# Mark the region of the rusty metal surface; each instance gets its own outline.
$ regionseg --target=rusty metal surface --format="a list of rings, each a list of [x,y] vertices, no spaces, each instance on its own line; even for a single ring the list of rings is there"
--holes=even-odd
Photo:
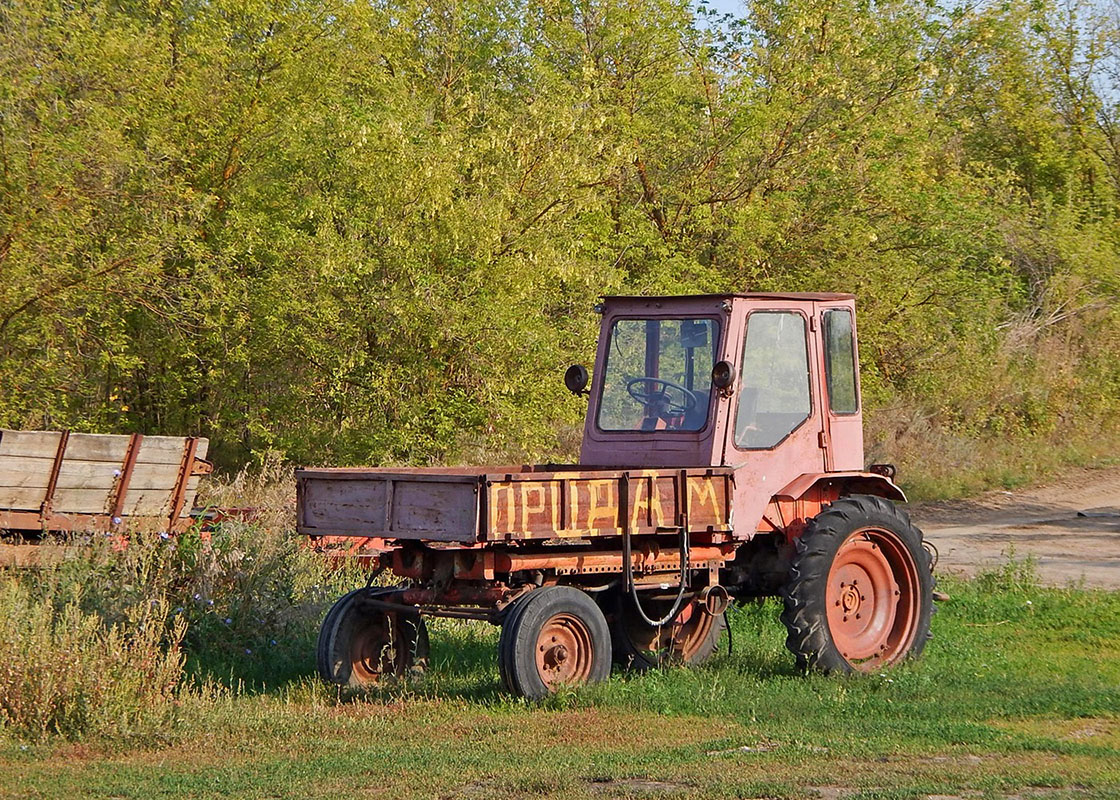
[[[480,476],[400,470],[394,472],[350,470],[297,470],[297,531],[309,535],[353,536],[471,542],[478,538]]]
[[[503,573],[525,570],[551,570],[562,575],[621,574],[625,563],[623,554],[617,550],[569,553],[549,553],[545,552],[529,553],[506,551],[497,554],[495,558],[495,571]],[[635,550],[631,555],[633,568],[636,574],[649,573],[673,573],[679,570],[681,556],[679,548],[653,548],[648,545],[641,550]],[[734,544],[716,546],[693,546],[689,555],[689,566],[693,569],[707,569],[713,562],[722,566],[734,553]]]
[[[110,532],[118,530],[125,519],[136,523],[159,520],[161,529],[178,534],[195,524],[195,519],[189,516],[181,516],[170,525],[164,519],[132,516],[116,518],[108,514],[62,513],[52,513],[45,516],[39,512],[0,509],[0,531],[19,531],[31,533],[57,532],[61,533],[80,532]]]
[[[136,463],[139,450],[143,437],[139,434],[131,434],[120,473],[115,484],[110,492],[107,505],[109,516],[119,524],[123,511],[125,499]]]
[[[52,504],[69,438],[70,431],[63,431],[60,436],[54,460],[52,464],[43,502],[40,508],[40,512],[43,517],[50,517]]]
[[[717,468],[685,470],[584,470],[449,474],[347,470],[343,472],[322,469],[297,471],[298,530],[304,534],[468,543],[544,539],[569,539],[621,534],[625,526],[638,535],[680,526],[684,509],[688,509],[689,530],[711,534],[731,534],[730,513],[733,484],[731,470]]]
[[[168,513],[168,521],[172,526],[181,515],[190,478],[196,474],[209,474],[212,468],[207,461],[204,466],[196,463],[196,455],[199,443],[197,437],[187,437],[184,444],[183,454],[174,488],[172,492]]]
[[[487,540],[515,540],[592,537],[621,534],[626,527],[634,534],[645,534],[678,527],[686,510],[690,532],[731,533],[730,512],[733,482],[730,469],[706,468],[695,470],[605,470],[568,473],[534,473],[487,477],[487,511],[484,535]]]

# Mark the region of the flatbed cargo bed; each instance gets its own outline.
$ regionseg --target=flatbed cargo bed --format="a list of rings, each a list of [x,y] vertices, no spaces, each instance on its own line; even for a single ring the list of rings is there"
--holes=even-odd
[[[519,467],[385,469],[379,468],[306,468],[297,470],[297,530],[306,535],[372,537],[400,540],[474,544],[535,540],[557,540],[677,531],[685,524],[690,534],[709,534],[715,539],[731,535],[732,468],[719,467],[620,470],[546,465]]]

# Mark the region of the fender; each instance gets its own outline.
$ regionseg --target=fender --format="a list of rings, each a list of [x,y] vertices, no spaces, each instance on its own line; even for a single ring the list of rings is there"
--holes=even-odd
[[[828,488],[840,488],[837,497],[849,494],[867,494],[876,495],[899,502],[908,502],[905,494],[892,480],[879,473],[851,471],[852,472],[807,473],[798,477],[777,493],[774,497],[789,500],[799,499],[815,487]]]
[[[867,494],[880,496],[898,502],[906,502],[906,495],[892,480],[883,475],[870,472],[805,473],[793,480],[772,497],[758,527],[758,532],[781,532],[790,541],[800,536],[808,520],[820,513],[823,507],[843,496],[854,494]]]

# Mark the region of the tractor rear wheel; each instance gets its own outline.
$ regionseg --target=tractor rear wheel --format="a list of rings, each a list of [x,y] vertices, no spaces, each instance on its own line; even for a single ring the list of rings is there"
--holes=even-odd
[[[610,636],[606,620],[598,605],[584,592],[569,586],[550,586],[536,589],[514,603],[503,620],[499,642],[499,668],[504,688],[530,699],[540,699],[560,689],[605,680],[610,675],[611,657]]]
[[[351,592],[336,602],[329,611],[320,630],[317,651],[317,665],[320,676],[329,683],[357,688],[373,686],[387,678],[396,678],[426,668],[429,654],[429,641],[425,623],[419,615],[370,607],[365,604],[370,590],[363,588]]]
[[[787,647],[796,657],[799,668],[813,668],[828,672],[872,671],[920,654],[930,636],[933,581],[929,553],[923,548],[921,531],[891,502],[878,496],[852,496],[835,501],[810,521],[796,544],[796,551],[783,594],[785,607],[781,617],[788,630]]]
[[[641,618],[628,595],[619,593],[618,606],[611,620],[611,629],[614,661],[622,666],[641,671],[667,664],[681,664],[695,667],[708,660],[715,652],[725,627],[723,617],[707,614],[698,600],[685,603],[675,619],[659,627],[651,627]],[[662,617],[671,610],[672,600],[643,600],[643,609],[651,616]]]

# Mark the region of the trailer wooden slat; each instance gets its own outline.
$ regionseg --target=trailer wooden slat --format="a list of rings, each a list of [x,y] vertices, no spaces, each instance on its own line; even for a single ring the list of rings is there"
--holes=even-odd
[[[120,462],[90,461],[72,461],[65,458],[60,467],[56,485],[58,489],[110,488],[121,469]],[[40,458],[24,458],[9,456],[0,456],[0,493],[6,488],[32,488],[45,489],[48,485],[53,460]],[[173,486],[179,473],[179,464],[156,464],[139,462],[135,465],[130,484],[131,489],[149,489]],[[0,497],[0,507],[4,503]]]
[[[130,439],[128,435],[71,433],[64,458],[69,461],[111,461],[119,464],[123,462]],[[25,431],[3,430],[0,434],[0,456],[11,456],[54,459],[61,433],[54,431]],[[178,465],[181,461],[185,439],[181,437],[159,436],[144,436],[137,459],[138,463],[156,463]],[[205,458],[208,440],[199,438],[199,447],[196,457]]]
[[[104,489],[70,489],[58,488],[52,503],[52,511],[61,514],[109,514],[113,509],[108,506],[109,492]],[[173,490],[165,488],[139,489],[131,486],[123,498],[120,516],[165,516],[169,513]],[[1,507],[14,510],[38,511],[44,499],[45,489],[18,489],[2,488],[0,492]],[[180,516],[184,516],[189,512],[199,481],[198,476],[193,476],[188,483],[187,501]]]

